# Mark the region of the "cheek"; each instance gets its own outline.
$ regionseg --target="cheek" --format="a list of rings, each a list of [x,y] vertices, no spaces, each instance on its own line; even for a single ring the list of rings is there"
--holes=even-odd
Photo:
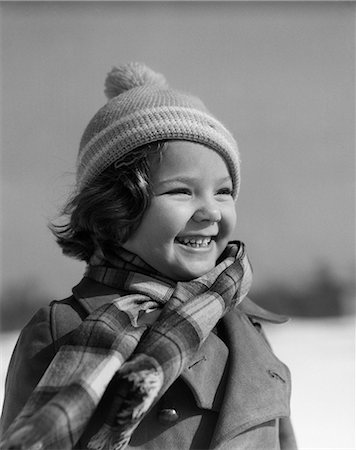
[[[223,215],[224,219],[222,226],[223,226],[223,231],[225,235],[231,236],[235,229],[237,221],[237,215],[235,205],[234,203],[233,206],[227,207]]]
[[[161,239],[163,240],[175,237],[186,225],[190,218],[190,213],[189,208],[183,207],[185,206],[157,200],[152,206],[147,217],[151,225],[152,232],[156,239]]]

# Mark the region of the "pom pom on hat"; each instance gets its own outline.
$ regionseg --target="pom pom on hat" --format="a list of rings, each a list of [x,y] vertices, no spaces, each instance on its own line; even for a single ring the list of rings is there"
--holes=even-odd
[[[109,72],[105,81],[105,95],[109,100],[121,94],[126,91],[136,87],[147,85],[155,85],[163,89],[168,88],[168,84],[165,78],[162,74],[155,72],[144,64],[136,62],[132,62],[125,65],[115,67]]]
[[[153,71],[143,63],[132,62],[114,68],[108,73],[105,83],[105,93],[109,101],[97,112],[87,126],[81,139],[77,162],[77,189],[81,190],[87,186],[110,165],[115,163],[131,151],[147,144],[158,141],[177,140],[183,140],[200,143],[218,152],[225,160],[229,168],[233,183],[233,197],[237,198],[240,185],[240,164],[238,148],[235,139],[222,123],[213,116],[199,98],[170,88],[164,76]]]

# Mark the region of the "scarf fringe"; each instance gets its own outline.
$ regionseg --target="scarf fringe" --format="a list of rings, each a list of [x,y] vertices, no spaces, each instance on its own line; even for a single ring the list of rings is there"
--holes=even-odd
[[[106,424],[104,424],[99,431],[90,441],[86,447],[90,450],[122,450],[126,447],[130,440],[131,434],[131,430],[127,430],[124,434],[116,432],[113,428]]]

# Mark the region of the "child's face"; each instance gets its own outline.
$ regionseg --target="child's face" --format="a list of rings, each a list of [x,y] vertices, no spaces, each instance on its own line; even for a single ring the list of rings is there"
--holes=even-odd
[[[123,247],[139,256],[148,264],[166,276],[174,280],[188,280],[196,278],[210,271],[225,248],[234,230],[236,222],[235,204],[232,195],[232,181],[225,161],[218,153],[203,145],[186,141],[169,141],[160,159],[157,155],[151,160],[153,193],[150,205],[146,211],[138,228],[125,243]]]

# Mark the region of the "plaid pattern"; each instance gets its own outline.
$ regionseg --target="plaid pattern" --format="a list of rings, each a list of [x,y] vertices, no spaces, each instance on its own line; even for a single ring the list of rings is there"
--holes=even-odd
[[[192,281],[175,283],[160,276],[136,256],[124,251],[114,263],[115,267],[94,266],[89,268],[86,276],[129,293],[112,301],[90,314],[73,333],[69,343],[60,349],[21,413],[9,429],[3,442],[4,448],[43,449],[71,449],[78,441],[109,383],[114,382],[117,388],[104,424],[87,446],[91,449],[122,449],[126,447],[133,432],[150,408],[179,376],[188,362],[226,311],[238,304],[246,295],[251,283],[251,271],[244,245],[237,241],[229,244],[220,263],[209,273]],[[160,311],[159,318],[150,326],[140,323],[139,317],[146,311]]]

